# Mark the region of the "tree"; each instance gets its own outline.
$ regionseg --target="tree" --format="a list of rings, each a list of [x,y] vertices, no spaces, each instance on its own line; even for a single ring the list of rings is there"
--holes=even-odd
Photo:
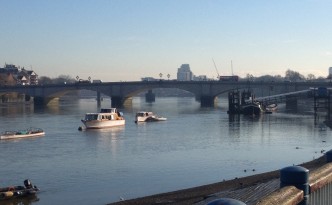
[[[44,76],[42,76],[38,78],[38,84],[44,85],[48,84],[52,84],[53,82],[51,78]]]
[[[248,73],[246,76],[248,82],[249,81],[253,81],[254,80],[254,76],[253,75]]]
[[[264,75],[262,76],[256,77],[255,80],[259,82],[283,82],[284,80],[284,78],[280,75],[274,75],[276,76],[268,75]]]
[[[305,77],[298,72],[290,70],[289,68],[286,72],[285,77],[285,79],[295,82],[297,81],[301,81],[305,80]]]
[[[72,83],[76,82],[74,81],[76,80],[68,75],[60,75],[52,81],[54,82],[52,83],[57,84]]]
[[[311,81],[316,79],[315,75],[313,74],[308,74],[307,76],[307,80]]]
[[[39,84],[45,84],[43,85],[50,84],[58,84],[71,83],[75,83],[76,80],[73,78],[67,75],[59,75],[59,77],[55,78],[52,79],[52,78],[45,76],[43,76],[39,77],[38,82],[39,80]]]

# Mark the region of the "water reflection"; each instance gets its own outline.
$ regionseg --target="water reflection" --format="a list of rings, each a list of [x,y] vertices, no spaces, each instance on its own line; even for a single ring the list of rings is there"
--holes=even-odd
[[[40,200],[39,199],[36,195],[35,195],[31,195],[33,196],[26,196],[23,198],[19,198],[4,200],[1,201],[1,205],[30,205]]]
[[[0,107],[0,115],[4,116],[17,115],[21,115],[26,113],[30,113],[34,111],[34,107],[33,104],[27,104],[11,105],[12,104],[7,105],[1,104]]]
[[[114,127],[99,129],[86,129],[81,132],[85,133],[87,136],[98,137],[104,137],[109,138],[110,135],[112,139],[113,138],[117,136],[125,130],[125,126],[116,126],[118,127]]]
[[[119,141],[120,138],[124,136],[125,126],[120,126],[118,127],[107,128],[101,129],[90,129],[82,131],[82,134],[87,137],[86,138],[88,145],[90,146],[92,142],[95,144],[98,149],[108,150],[112,152],[112,156],[116,156],[117,149]]]

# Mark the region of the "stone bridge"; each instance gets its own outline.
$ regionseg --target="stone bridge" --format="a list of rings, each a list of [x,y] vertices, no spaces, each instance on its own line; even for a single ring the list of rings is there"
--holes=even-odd
[[[230,91],[235,90],[251,89],[258,96],[266,96],[296,91],[305,90],[309,88],[326,87],[331,86],[331,83],[325,82],[251,82],[247,81],[233,82],[209,81],[183,81],[162,80],[158,81],[144,81],[122,82],[85,83],[66,84],[46,85],[13,86],[0,86],[0,95],[7,93],[14,92],[33,97],[35,104],[48,104],[52,99],[61,97],[67,93],[78,90],[87,90],[96,91],[98,95],[103,94],[110,97],[112,102],[112,107],[120,107],[127,103],[126,102],[131,101],[132,97],[141,92],[143,92],[157,88],[175,88],[187,91],[195,95],[196,100],[200,102],[202,107],[209,107],[213,106],[217,96]]]

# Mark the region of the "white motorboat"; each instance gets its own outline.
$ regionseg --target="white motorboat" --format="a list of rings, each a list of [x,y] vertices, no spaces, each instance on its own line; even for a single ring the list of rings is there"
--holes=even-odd
[[[25,138],[32,137],[44,136],[45,134],[45,133],[42,129],[36,128],[28,128],[30,129],[15,131],[6,131],[0,134],[0,140],[13,139]]]
[[[120,112],[115,108],[102,108],[100,112],[98,113],[87,113],[85,114],[85,118],[81,120],[84,125],[85,125],[86,129],[96,129],[107,128],[117,126],[121,126],[125,125],[125,120],[122,113]]]
[[[153,112],[149,112],[141,111],[136,113],[135,121],[136,123],[138,122],[142,122],[159,121],[164,121],[168,119],[164,117],[162,117],[156,116]]]

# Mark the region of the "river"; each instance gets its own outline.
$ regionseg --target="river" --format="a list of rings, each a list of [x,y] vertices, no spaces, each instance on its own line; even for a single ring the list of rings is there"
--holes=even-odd
[[[37,109],[32,106],[0,106],[0,131],[22,129],[32,127],[43,128],[47,134],[43,137],[17,140],[0,140],[0,187],[11,185],[23,185],[24,179],[29,179],[42,190],[36,198],[24,203],[41,205],[62,204],[100,205],[125,199],[129,199],[192,187],[279,169],[295,164],[299,164],[322,156],[322,150],[330,150],[332,141],[331,130],[314,121],[313,112],[287,113],[281,106],[278,112],[253,118],[242,116],[231,120],[227,113],[227,99],[219,99],[218,105],[213,108],[201,108],[199,103],[190,97],[177,98],[173,97],[157,98],[155,103],[146,103],[144,98],[134,97],[132,107],[120,109],[126,118],[126,126],[100,130],[78,131],[78,127],[82,125],[80,121],[86,112],[95,112],[99,110],[95,99],[60,100],[59,104]],[[161,116],[167,117],[167,121],[134,124],[134,116],[137,111],[152,111]],[[110,107],[110,100],[104,99],[101,107]]]

